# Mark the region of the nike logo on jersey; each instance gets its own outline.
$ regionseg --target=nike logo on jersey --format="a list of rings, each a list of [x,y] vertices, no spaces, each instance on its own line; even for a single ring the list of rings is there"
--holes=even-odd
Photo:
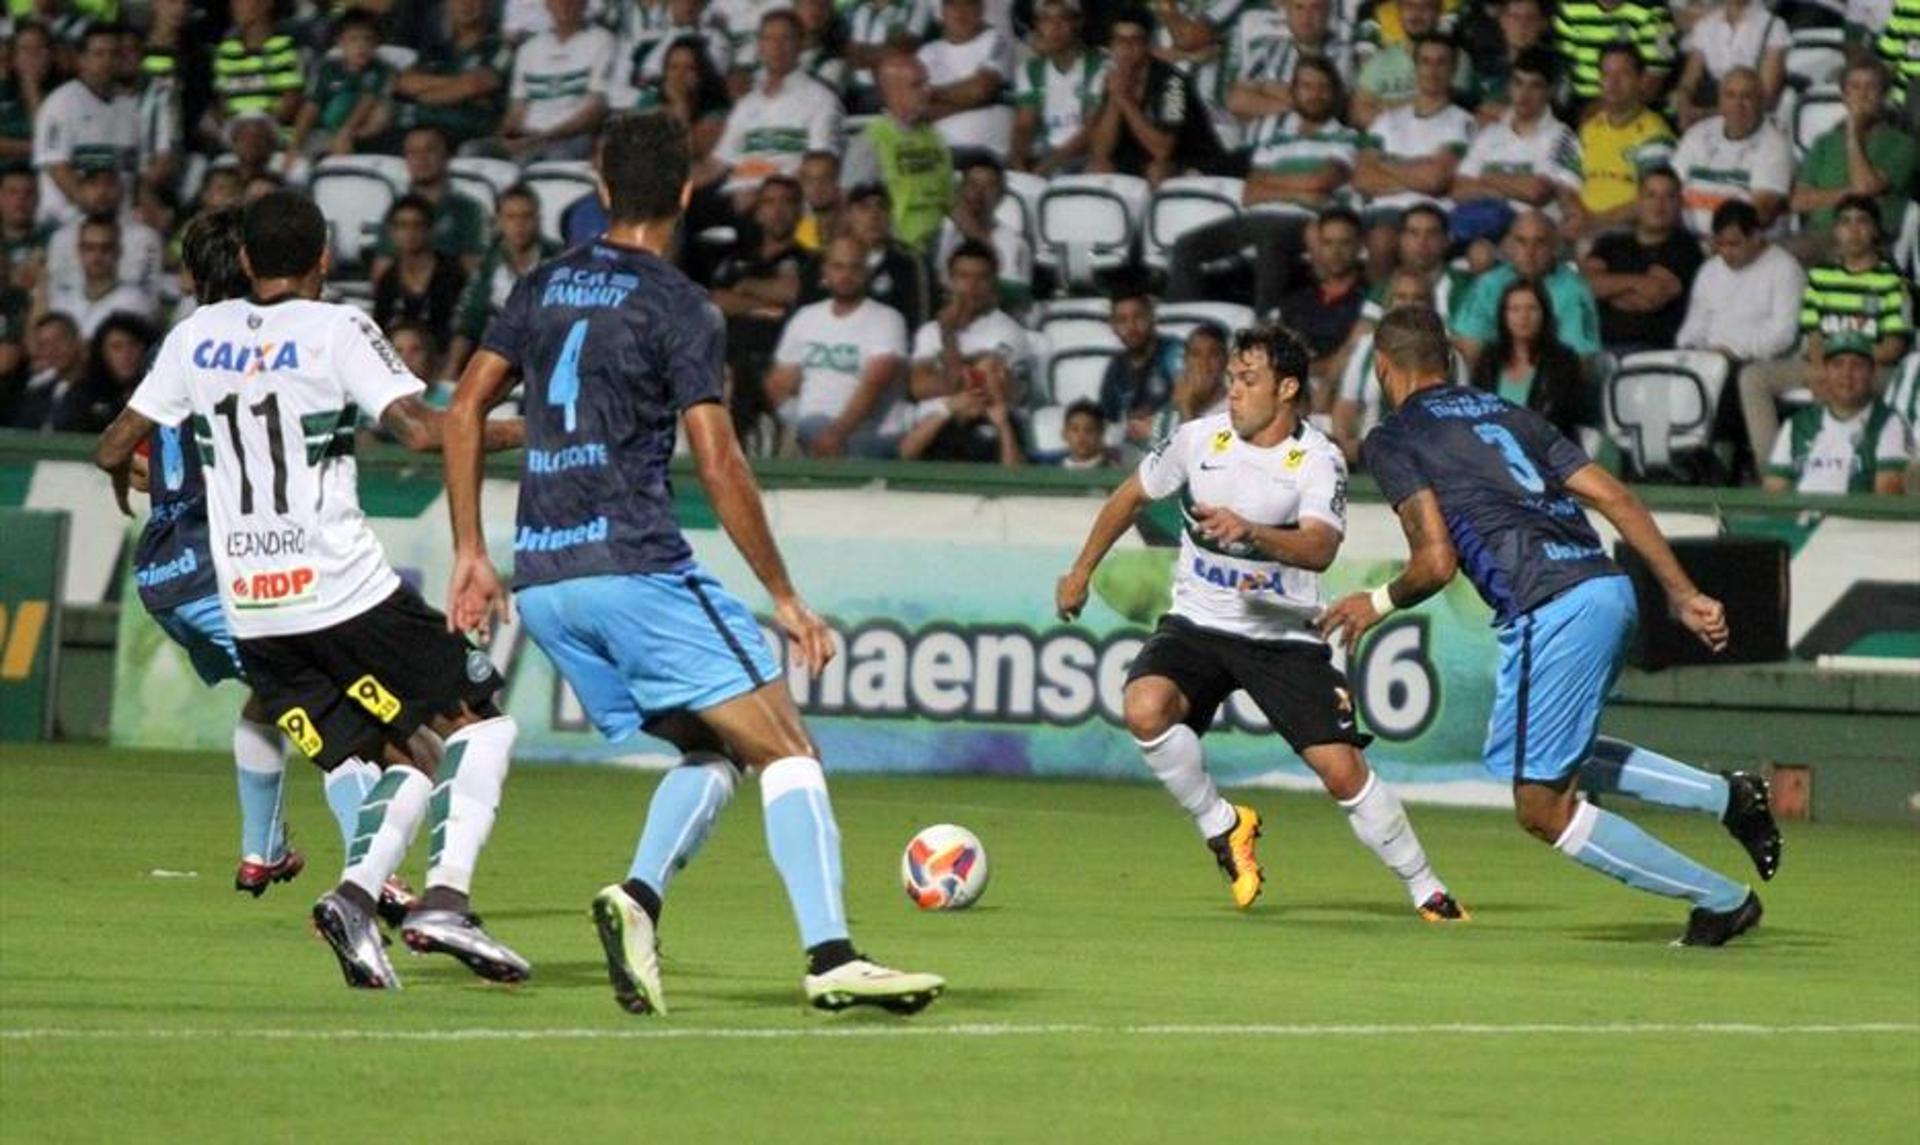
[[[1225,463],[1217,464],[1209,464],[1202,462],[1198,467],[1203,471],[1212,471],[1226,468]]]

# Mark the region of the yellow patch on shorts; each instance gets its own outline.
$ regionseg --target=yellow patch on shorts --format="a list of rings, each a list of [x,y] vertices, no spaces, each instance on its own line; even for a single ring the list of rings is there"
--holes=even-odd
[[[401,702],[370,673],[353,682],[349,689],[350,696],[382,723],[392,723],[401,712]]]
[[[311,759],[317,758],[323,748],[323,740],[304,708],[296,707],[284,713],[276,722],[280,729],[304,755]]]

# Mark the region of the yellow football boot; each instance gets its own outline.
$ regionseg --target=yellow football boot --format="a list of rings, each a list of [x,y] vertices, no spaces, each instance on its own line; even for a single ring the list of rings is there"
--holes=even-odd
[[[1236,821],[1233,828],[1206,841],[1219,865],[1230,881],[1232,896],[1237,907],[1243,910],[1249,908],[1261,893],[1264,875],[1256,854],[1255,841],[1261,835],[1262,823],[1260,815],[1250,807],[1235,805]]]

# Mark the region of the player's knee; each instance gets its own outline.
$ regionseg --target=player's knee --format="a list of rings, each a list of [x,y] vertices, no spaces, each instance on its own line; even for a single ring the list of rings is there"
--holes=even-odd
[[[1182,715],[1177,699],[1149,689],[1129,689],[1124,695],[1123,710],[1124,720],[1131,735],[1140,742],[1157,740],[1179,722]]]
[[[1516,805],[1516,818],[1522,829],[1538,840],[1551,846],[1557,842],[1565,830],[1568,814],[1560,803],[1522,803]]]

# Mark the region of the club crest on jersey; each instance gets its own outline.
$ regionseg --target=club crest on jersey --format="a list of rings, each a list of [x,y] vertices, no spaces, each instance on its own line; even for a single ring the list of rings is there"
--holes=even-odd
[[[1287,452],[1283,462],[1286,469],[1290,471],[1298,470],[1307,458],[1307,452],[1304,448],[1294,447]]]
[[[300,602],[312,596],[316,586],[316,573],[312,567],[300,566],[289,570],[257,573],[236,577],[230,587],[236,609],[267,609]]]
[[[1234,437],[1233,430],[1223,429],[1214,434],[1210,443],[1210,452],[1214,454],[1224,453],[1231,445]]]
[[[192,355],[193,364],[200,369],[230,371],[252,375],[262,371],[298,370],[299,366],[297,344],[291,341],[280,343],[263,343],[257,346],[236,345],[228,342],[207,339],[195,346]]]

